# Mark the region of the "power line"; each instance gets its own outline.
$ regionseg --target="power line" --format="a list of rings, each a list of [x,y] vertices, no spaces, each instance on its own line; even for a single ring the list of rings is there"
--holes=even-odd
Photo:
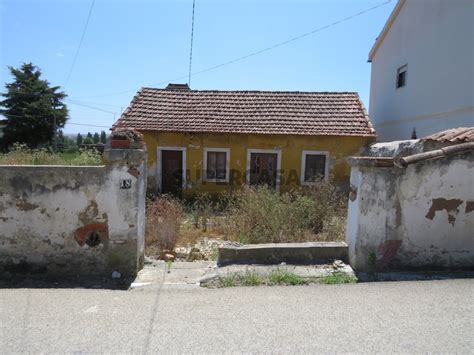
[[[114,112],[102,109],[85,104],[78,102],[73,100],[65,99],[65,101],[71,104],[87,108],[94,110],[115,115],[117,113],[115,112]]]
[[[90,105],[94,105],[105,106],[116,108],[122,108],[122,106],[105,103],[94,102],[88,101],[80,101],[72,99],[68,99],[66,95],[66,98],[64,98],[64,101],[80,106],[89,107],[87,108],[95,109],[109,113],[116,114],[116,112],[102,110],[95,107],[90,106]],[[34,94],[32,93],[16,93],[13,95],[23,96],[40,97],[48,95],[49,94],[39,93]]]
[[[65,124],[69,124],[82,126],[101,127],[106,128],[110,128],[111,126],[98,125],[79,123],[66,121]],[[24,116],[8,114],[4,113],[0,113],[1,116],[15,117],[18,118],[24,118]],[[82,119],[88,119],[86,118],[82,117]],[[93,119],[95,118],[90,118]]]
[[[192,17],[191,33],[190,50],[189,67],[188,80],[188,84],[190,87],[191,80],[191,76],[192,60],[193,42],[194,23],[195,5],[195,0],[193,0]]]
[[[249,58],[253,57],[291,43],[319,32],[365,14],[388,4],[393,0],[388,0],[380,4],[364,10],[352,15],[329,24],[291,38],[273,45],[237,58],[187,75],[174,78],[174,79],[163,81],[155,84],[154,86],[158,86],[164,84],[183,79],[193,76],[208,72]],[[113,96],[138,91],[135,89],[130,89],[121,91],[93,96],[83,97],[84,98],[95,98]]]
[[[92,105],[101,106],[105,106],[113,108],[123,108],[123,106],[119,105],[114,105],[114,104],[91,101],[87,101],[79,100],[81,101],[71,99],[67,99],[67,100],[76,102],[76,103],[84,105]]]
[[[87,18],[81,37],[80,41],[78,46],[71,66],[65,82],[64,87],[68,84],[69,81],[71,76],[77,59],[86,33],[93,9],[96,0],[92,0],[92,1]]]
[[[71,122],[66,122],[66,124],[68,124],[80,126],[98,127],[101,128],[111,128],[111,126],[95,125],[90,124],[86,124]]]
[[[327,25],[318,28],[313,30],[273,45],[240,57],[223,63],[200,71],[193,73],[193,76],[200,74],[235,63],[254,56],[264,53],[293,42],[314,34],[321,31],[337,25],[341,23],[362,15],[366,13],[374,10],[391,2],[391,0],[390,0],[350,16]]]

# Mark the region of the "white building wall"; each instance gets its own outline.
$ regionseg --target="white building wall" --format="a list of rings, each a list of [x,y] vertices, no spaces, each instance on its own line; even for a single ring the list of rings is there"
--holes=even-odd
[[[474,0],[407,0],[372,59],[371,87],[369,113],[377,131],[379,141],[409,139],[414,126],[419,137],[450,128],[474,125]],[[397,69],[405,64],[408,66],[406,86],[396,89]]]

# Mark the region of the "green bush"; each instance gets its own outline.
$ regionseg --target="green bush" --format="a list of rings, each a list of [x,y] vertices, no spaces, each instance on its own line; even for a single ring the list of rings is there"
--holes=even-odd
[[[89,165],[101,165],[102,161],[101,155],[97,150],[93,149],[79,149],[79,153],[72,157],[70,161],[71,165],[78,165],[82,166]]]

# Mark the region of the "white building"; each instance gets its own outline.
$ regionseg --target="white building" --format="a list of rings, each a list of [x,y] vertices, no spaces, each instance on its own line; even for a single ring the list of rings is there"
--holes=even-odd
[[[418,138],[450,128],[474,126],[474,0],[399,0],[369,54],[369,60],[372,64],[369,114],[375,126],[379,141],[409,139],[415,127]]]

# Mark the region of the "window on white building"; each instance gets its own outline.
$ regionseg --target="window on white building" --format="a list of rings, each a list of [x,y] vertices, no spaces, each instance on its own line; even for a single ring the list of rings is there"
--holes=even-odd
[[[397,76],[396,87],[399,88],[406,86],[407,72],[407,65],[405,65],[397,69]]]

